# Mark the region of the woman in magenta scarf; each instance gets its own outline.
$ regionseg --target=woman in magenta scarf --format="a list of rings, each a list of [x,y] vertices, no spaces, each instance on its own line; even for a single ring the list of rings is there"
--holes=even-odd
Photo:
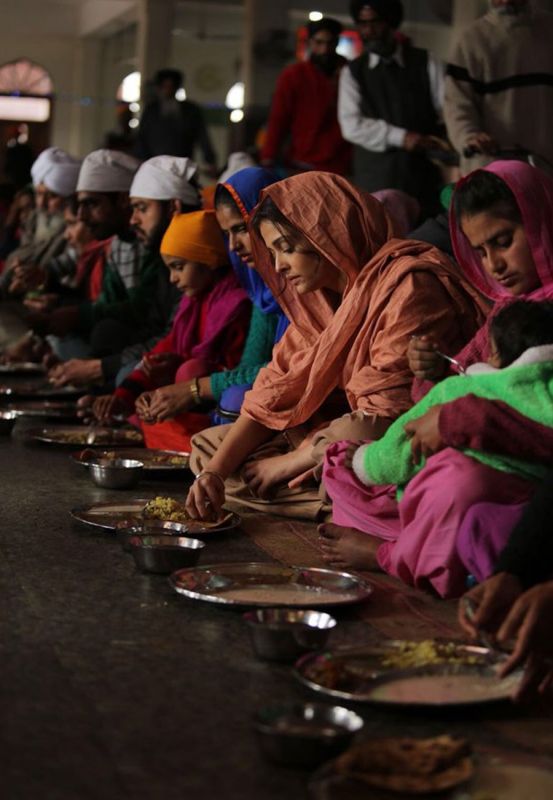
[[[240,286],[229,264],[224,241],[213,211],[198,211],[174,217],[161,243],[161,255],[170,272],[170,280],[183,294],[171,331],[141,362],[116,391],[116,397],[130,412],[136,410],[148,446],[187,451],[190,446],[190,436],[210,424],[206,410],[202,409],[197,384],[199,378],[217,371],[234,368],[240,359],[248,326],[251,306],[246,293]],[[191,396],[190,408],[184,414],[170,414],[171,384],[188,382]]]
[[[471,403],[471,397],[456,401],[453,421],[449,406],[436,407],[409,428],[429,459],[425,468],[409,483],[399,504],[395,501],[395,487],[364,487],[345,465],[347,442],[328,447],[323,481],[333,501],[333,523],[321,527],[321,544],[328,562],[362,568],[380,568],[419,588],[432,588],[445,598],[463,593],[467,570],[457,550],[457,538],[467,517],[482,503],[507,508],[511,520],[501,519],[501,536],[507,538],[534,486],[506,475],[498,479],[496,473],[471,461],[460,450],[459,438],[440,434],[440,416],[449,414],[449,426],[462,431],[471,419],[463,405]],[[544,174],[522,162],[497,162],[468,176],[457,186],[450,217],[452,240],[458,262],[477,288],[494,303],[491,315],[515,297],[529,299],[553,298],[553,182]],[[416,376],[417,398],[424,394],[425,381],[439,379],[448,373],[447,363],[438,353],[441,343],[433,341],[430,334],[410,343],[410,364]],[[489,358],[487,323],[455,358],[463,367]],[[510,442],[509,431],[496,437]]]

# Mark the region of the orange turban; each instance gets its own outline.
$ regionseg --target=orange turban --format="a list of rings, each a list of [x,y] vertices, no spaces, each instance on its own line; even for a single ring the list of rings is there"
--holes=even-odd
[[[219,227],[213,210],[202,210],[174,216],[168,227],[161,243],[160,252],[165,255],[177,257],[184,260],[198,262],[214,269],[228,264],[228,258],[222,233]]]

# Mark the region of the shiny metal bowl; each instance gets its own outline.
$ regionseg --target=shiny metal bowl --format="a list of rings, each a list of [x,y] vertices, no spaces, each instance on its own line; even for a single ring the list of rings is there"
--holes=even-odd
[[[267,660],[288,661],[294,660],[307,651],[324,648],[331,631],[337,624],[336,620],[327,613],[313,610],[278,608],[263,608],[243,614],[243,618],[247,624],[254,651],[259,658]]]
[[[153,536],[133,536],[129,538],[128,544],[137,566],[142,572],[150,572],[160,574],[169,574],[179,569],[196,565],[202,550],[206,545],[199,540],[187,537],[160,535]]]
[[[132,459],[104,459],[90,464],[89,469],[93,482],[100,487],[114,489],[122,489],[131,488],[137,485],[144,469],[144,464],[140,461]]]
[[[0,414],[0,435],[9,436],[11,433],[16,421],[17,421],[17,416],[16,412],[10,411],[2,411]]]
[[[142,522],[125,527],[117,528],[115,531],[124,551],[131,552],[130,543],[130,538],[138,536],[175,536],[188,537],[188,532],[186,524],[182,523],[152,519],[144,519]]]
[[[355,735],[363,726],[363,720],[358,714],[344,707],[310,703],[305,704],[298,703],[267,706],[259,710],[254,717],[254,724],[260,746],[265,756],[273,762],[295,766],[313,767],[336,756],[350,745]]]

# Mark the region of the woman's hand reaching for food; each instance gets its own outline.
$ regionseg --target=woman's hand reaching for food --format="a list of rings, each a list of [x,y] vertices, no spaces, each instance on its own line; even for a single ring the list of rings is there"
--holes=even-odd
[[[520,581],[516,576],[506,572],[499,572],[468,591],[461,599],[458,608],[458,621],[462,628],[471,638],[476,639],[479,629],[495,633],[504,621],[510,610],[523,591]],[[475,609],[472,615],[467,614],[467,610],[470,605]]]
[[[162,387],[153,391],[143,393],[139,398],[136,405],[138,415],[146,422],[160,422],[166,419],[171,418],[190,409],[195,403],[195,399],[191,389],[192,382],[187,381]]]
[[[206,469],[198,476],[190,488],[186,502],[186,510],[191,517],[196,519],[211,520],[217,520],[221,514],[221,510],[225,500],[225,484],[224,477],[217,472]]]
[[[430,337],[424,336],[413,336],[409,342],[407,354],[410,369],[417,378],[425,380],[436,380],[442,377],[446,371],[446,365],[444,361],[438,354],[438,345]]]
[[[501,669],[500,676],[504,677],[520,666],[525,665],[524,676],[515,696],[514,700],[523,700],[538,694],[543,694],[553,686],[553,639],[551,635],[551,621],[553,617],[553,580],[537,585],[525,592],[517,599],[497,633],[498,644],[505,644],[514,638],[515,644],[513,652]]]

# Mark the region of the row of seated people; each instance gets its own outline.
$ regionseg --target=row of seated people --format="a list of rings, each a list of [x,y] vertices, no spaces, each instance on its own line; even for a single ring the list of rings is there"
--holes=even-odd
[[[227,496],[260,511],[320,521],[320,546],[329,564],[381,570],[445,598],[462,596],[469,572],[484,588],[492,581],[551,466],[553,362],[553,183],[537,169],[520,162],[498,162],[459,181],[451,198],[450,233],[454,259],[428,241],[406,236],[396,212],[339,176],[313,171],[279,181],[269,172],[252,166],[217,184],[212,207],[201,208],[194,166],[187,160],[159,156],[139,166],[120,154],[97,150],[85,159],[76,178],[77,216],[94,238],[77,259],[71,279],[88,293],[85,300],[49,309],[28,297],[23,311],[12,298],[48,272],[17,261],[2,276],[11,308],[33,331],[4,352],[4,358],[19,358],[27,347],[50,362],[53,381],[95,383],[98,389],[81,399],[81,412],[102,421],[121,415],[142,428],[148,446],[191,450],[191,466],[197,477],[186,500],[190,515],[202,518],[217,516]],[[161,286],[177,289],[182,298],[166,313],[160,312]],[[166,327],[149,337],[153,311]],[[221,422],[237,416],[233,423],[211,427],[214,411]],[[550,559],[537,584],[549,578],[552,566]],[[540,562],[534,539],[529,559]],[[528,585],[518,576],[519,595]]]

